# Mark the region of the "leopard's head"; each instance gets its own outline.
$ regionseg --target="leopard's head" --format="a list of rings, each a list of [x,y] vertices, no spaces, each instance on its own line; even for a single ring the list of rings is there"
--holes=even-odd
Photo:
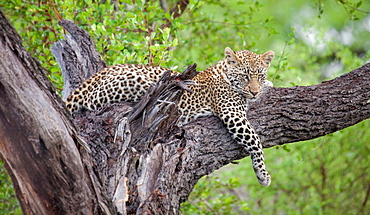
[[[259,55],[253,52],[246,50],[234,51],[228,47],[225,49],[225,53],[226,75],[231,84],[239,90],[241,90],[246,98],[255,98],[259,96],[262,92],[262,88],[266,80],[266,76],[267,70],[270,66],[270,64],[274,57],[274,51],[269,51],[263,54]]]

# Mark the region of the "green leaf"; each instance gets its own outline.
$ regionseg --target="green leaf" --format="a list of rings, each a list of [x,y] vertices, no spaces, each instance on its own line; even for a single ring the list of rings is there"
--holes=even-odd
[[[362,1],[359,1],[356,5],[355,7],[358,8],[362,5]]]
[[[282,147],[286,152],[290,152],[291,151],[288,147],[287,145],[283,145]]]
[[[295,42],[295,38],[293,37],[291,38],[290,39],[287,44],[290,45],[291,45]]]

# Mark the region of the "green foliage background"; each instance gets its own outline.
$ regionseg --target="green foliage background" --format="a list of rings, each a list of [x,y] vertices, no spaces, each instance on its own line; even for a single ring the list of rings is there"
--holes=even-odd
[[[18,0],[0,0],[0,10],[6,15],[23,39],[25,48],[37,58],[47,70],[50,79],[60,92],[63,86],[60,69],[50,51],[52,43],[63,38],[64,31],[57,23],[60,18],[72,20],[91,34],[102,57],[108,64],[129,63],[159,65],[182,71],[191,63],[196,62],[199,70],[203,70],[223,58],[223,49],[228,46],[235,50],[246,49],[259,53],[272,49],[277,55],[269,71],[269,79],[273,81],[275,86],[284,87],[317,84],[324,80],[331,79],[358,67],[369,61],[370,55],[370,5],[367,1],[319,0],[305,1],[301,0],[263,1],[250,0],[240,1],[191,0],[187,8],[180,17],[175,17],[162,9],[158,1],[129,0],[117,1],[30,0],[25,2]],[[214,173],[200,180],[187,202],[182,205],[182,213],[187,214],[364,214],[370,210],[369,204],[366,200],[370,194],[369,130],[370,121],[366,120],[358,124],[333,134],[313,140],[265,150],[267,165],[273,177],[272,185],[267,188],[260,186],[255,178],[248,158],[241,160],[239,165],[229,165]],[[0,170],[0,214],[17,214],[21,213],[9,178],[1,165]],[[176,1],[168,0],[169,8],[174,6]]]

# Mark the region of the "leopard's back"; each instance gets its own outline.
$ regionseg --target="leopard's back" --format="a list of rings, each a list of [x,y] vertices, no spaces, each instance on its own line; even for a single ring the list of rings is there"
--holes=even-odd
[[[125,64],[121,64],[108,67],[95,74],[82,84],[67,98],[66,103],[68,109],[72,112],[78,111],[80,109],[96,110],[106,104],[124,101],[131,102],[138,102],[147,91],[151,85],[158,82],[163,73],[168,70],[164,68],[139,65]]]

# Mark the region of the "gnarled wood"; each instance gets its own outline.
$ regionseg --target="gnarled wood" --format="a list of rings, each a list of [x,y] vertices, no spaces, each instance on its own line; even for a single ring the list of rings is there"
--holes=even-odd
[[[85,171],[84,164],[77,149],[75,137],[77,133],[69,115],[51,83],[47,78],[44,70],[39,63],[23,48],[21,39],[0,11],[0,149],[0,154],[7,170],[11,177],[21,206],[24,214],[92,214],[98,211],[96,197],[91,186],[91,180]]]
[[[61,69],[64,80],[64,86],[62,96],[64,102],[70,94],[82,83],[95,73],[101,70],[106,67],[106,63],[100,58],[100,54],[96,51],[94,42],[86,31],[78,27],[72,22],[68,20],[63,19],[58,23],[68,32],[73,32],[70,34],[65,34],[66,40],[61,40],[55,43],[51,49],[51,51],[55,57]],[[73,73],[68,71],[76,71]]]

